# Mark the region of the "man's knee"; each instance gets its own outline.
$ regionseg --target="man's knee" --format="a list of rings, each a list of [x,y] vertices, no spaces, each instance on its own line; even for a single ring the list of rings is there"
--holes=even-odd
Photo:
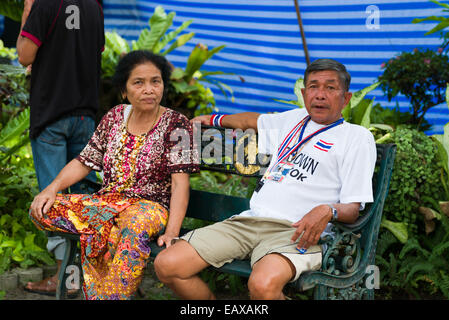
[[[269,300],[278,299],[281,292],[284,284],[279,281],[278,277],[273,276],[269,274],[256,273],[258,274],[252,274],[248,281],[248,287],[250,294],[251,299],[267,299]]]
[[[165,283],[170,282],[170,279],[178,276],[180,266],[182,265],[179,257],[178,257],[173,253],[169,250],[165,249],[158,254],[155,259],[154,263],[154,267],[156,274],[161,282]]]
[[[263,258],[253,266],[253,270],[248,281],[248,286],[250,293],[251,299],[268,299],[270,300],[282,298],[282,291],[285,285],[294,275],[288,260],[279,254],[271,254]]]
[[[170,283],[174,278],[179,279],[187,279],[195,275],[209,265],[201,258],[190,244],[183,240],[181,240],[174,245],[160,252],[155,259],[154,264],[155,271],[160,281],[164,283]]]

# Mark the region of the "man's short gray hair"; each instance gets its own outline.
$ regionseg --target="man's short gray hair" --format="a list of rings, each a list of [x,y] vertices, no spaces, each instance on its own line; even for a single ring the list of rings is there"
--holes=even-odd
[[[345,66],[339,62],[335,60],[331,59],[317,59],[310,64],[306,69],[304,77],[304,85],[308,84],[307,83],[308,75],[313,72],[320,71],[335,71],[337,72],[341,82],[345,91],[349,91],[350,84],[351,78],[350,74],[347,71]]]

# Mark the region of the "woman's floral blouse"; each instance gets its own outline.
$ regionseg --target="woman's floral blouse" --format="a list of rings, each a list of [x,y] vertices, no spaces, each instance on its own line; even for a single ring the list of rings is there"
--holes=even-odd
[[[199,171],[197,151],[193,149],[193,138],[192,127],[187,118],[183,115],[169,108],[164,111],[156,125],[148,133],[141,135],[134,135],[128,132],[126,127],[125,108],[131,108],[131,105],[118,105],[110,110],[101,121],[89,142],[77,158],[80,162],[96,171],[103,171],[103,185],[97,194],[114,193],[121,193],[131,198],[136,197],[147,199],[159,203],[168,209],[171,193],[171,173],[190,173]]]

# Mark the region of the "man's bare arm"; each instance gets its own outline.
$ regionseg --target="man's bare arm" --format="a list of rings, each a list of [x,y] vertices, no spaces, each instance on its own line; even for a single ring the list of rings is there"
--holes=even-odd
[[[257,120],[261,114],[254,112],[244,112],[235,114],[227,115],[223,118],[221,123],[223,127],[246,130],[250,128],[257,131]],[[202,115],[192,119],[191,122],[200,122],[204,125],[210,125],[210,120],[212,116],[210,115]]]

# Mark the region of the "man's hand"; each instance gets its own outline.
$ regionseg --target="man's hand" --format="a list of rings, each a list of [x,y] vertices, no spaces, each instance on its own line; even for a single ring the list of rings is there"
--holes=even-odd
[[[300,220],[292,225],[296,230],[291,239],[293,243],[301,236],[297,246],[298,249],[307,249],[311,246],[317,244],[319,240],[322,233],[331,219],[332,219],[332,213],[330,207],[326,205],[320,205],[315,207]]]

